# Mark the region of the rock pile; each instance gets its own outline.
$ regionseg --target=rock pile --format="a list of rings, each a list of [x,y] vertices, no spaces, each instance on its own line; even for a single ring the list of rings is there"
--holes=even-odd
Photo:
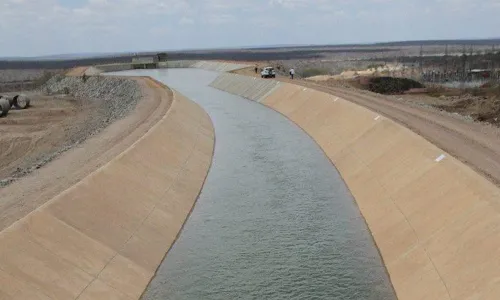
[[[17,169],[9,178],[0,178],[0,188],[4,187],[16,180],[42,167],[63,153],[75,147],[83,142],[90,137],[99,133],[113,122],[125,117],[134,109],[142,96],[140,87],[137,82],[131,79],[99,76],[83,78],[81,77],[69,77],[58,75],[53,77],[36,92],[54,96],[54,101],[58,101],[58,99],[74,99],[76,106],[82,106],[82,110],[91,111],[83,122],[81,120],[73,122],[70,126],[65,127],[65,142],[45,152],[21,165]],[[63,94],[68,96],[61,96]]]
[[[131,79],[101,76],[81,77],[59,76],[55,76],[42,87],[42,92],[49,95],[62,94],[69,94],[78,99],[89,102],[96,107],[95,112],[87,127],[81,130],[88,135],[99,131],[111,123],[125,116],[134,109],[141,96],[141,90],[137,83]]]

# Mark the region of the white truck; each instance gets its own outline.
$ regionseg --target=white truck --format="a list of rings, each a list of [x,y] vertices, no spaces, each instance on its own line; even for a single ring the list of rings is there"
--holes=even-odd
[[[274,78],[276,77],[276,73],[273,67],[266,67],[262,70],[261,74],[261,78]]]

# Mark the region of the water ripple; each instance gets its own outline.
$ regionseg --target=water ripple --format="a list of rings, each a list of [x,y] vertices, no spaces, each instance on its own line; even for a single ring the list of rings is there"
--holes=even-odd
[[[217,136],[217,142],[213,165],[197,204],[180,237],[163,263],[143,299],[326,299],[386,300],[395,298],[380,258],[358,209],[339,175],[315,143],[297,127],[280,115],[258,104],[206,87],[216,74],[199,70],[170,70],[163,73],[156,71],[157,77],[197,101],[208,111],[214,122]]]

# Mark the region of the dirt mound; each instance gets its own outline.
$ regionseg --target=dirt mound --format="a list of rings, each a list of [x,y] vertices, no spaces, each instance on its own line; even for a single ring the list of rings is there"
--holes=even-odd
[[[340,79],[329,76],[329,77],[315,78],[312,80],[308,77],[307,80],[316,82],[319,84],[332,87],[336,87],[351,88],[363,90],[367,90],[381,94],[392,94],[415,93],[419,94],[422,93],[426,93],[425,87],[419,82],[409,79],[404,78],[384,77],[362,76],[356,76],[355,78],[347,79]]]
[[[414,80],[406,78],[384,77],[374,77],[369,80],[368,87],[369,90],[380,94],[399,94],[403,93],[412,89],[420,89],[426,87],[422,84]]]
[[[85,73],[88,68],[89,67],[76,67],[74,68],[69,70],[66,74],[66,76],[81,76]]]
[[[500,125],[500,97],[475,96],[468,94],[468,95],[449,97],[446,99],[447,103],[435,106],[438,108],[449,112],[458,113],[462,115],[468,115],[477,121],[486,122],[496,125]]]
[[[444,111],[456,113],[479,122],[486,122],[495,125],[500,126],[500,85],[490,82],[480,87],[460,89],[456,88],[447,88],[436,86],[428,88],[428,97],[424,98],[416,98],[417,102],[420,101]]]
[[[103,73],[103,71],[95,67],[89,67],[84,73],[84,75],[90,76],[99,75],[102,73]]]

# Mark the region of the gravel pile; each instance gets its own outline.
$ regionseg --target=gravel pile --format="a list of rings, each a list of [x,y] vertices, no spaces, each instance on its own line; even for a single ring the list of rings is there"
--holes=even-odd
[[[41,88],[42,92],[48,95],[63,94],[69,94],[76,98],[95,106],[96,109],[85,128],[80,128],[82,134],[81,138],[85,139],[90,135],[97,133],[111,123],[129,114],[135,107],[142,95],[139,86],[134,80],[121,78],[97,76],[88,77],[85,79],[78,77],[55,76]]]
[[[75,99],[76,103],[83,106],[91,111],[86,120],[73,123],[73,124],[65,129],[65,142],[57,146],[50,151],[28,161],[17,169],[10,177],[0,180],[0,188],[6,186],[16,180],[42,167],[63,153],[77,146],[90,137],[99,133],[109,125],[115,121],[127,116],[136,106],[142,95],[140,87],[137,82],[131,79],[95,76],[84,79],[81,77],[69,77],[57,75],[52,78],[36,92],[54,96],[54,102],[61,97],[56,95],[66,94]]]

